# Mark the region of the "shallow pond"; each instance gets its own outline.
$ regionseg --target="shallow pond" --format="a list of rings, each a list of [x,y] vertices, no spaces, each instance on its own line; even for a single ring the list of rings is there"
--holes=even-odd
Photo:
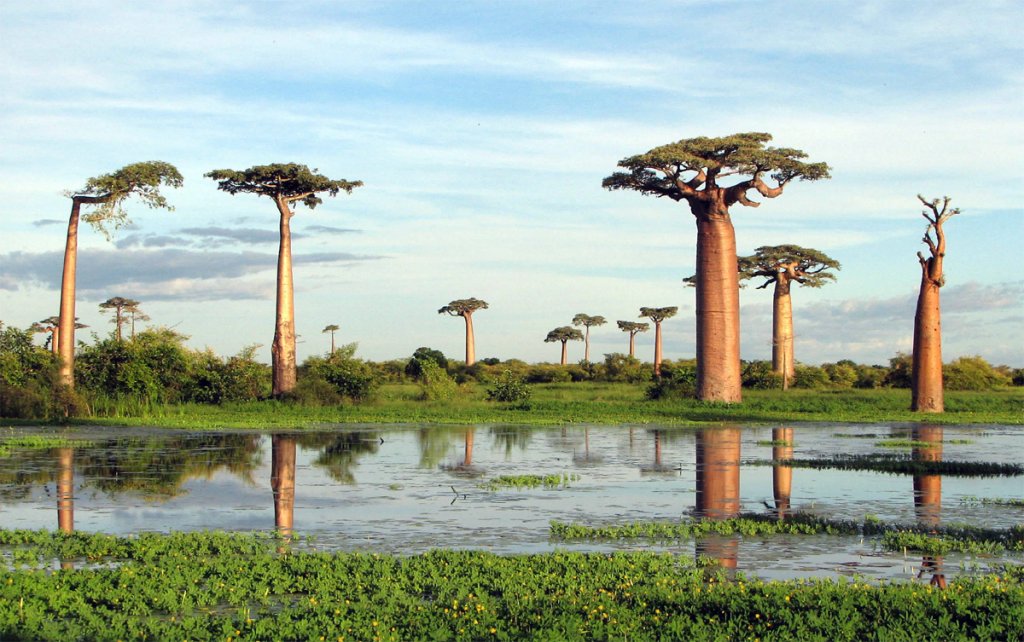
[[[6,528],[61,528],[121,534],[148,531],[215,529],[251,531],[281,529],[312,536],[315,548],[413,553],[436,547],[486,549],[500,553],[651,548],[714,557],[727,566],[766,578],[850,575],[906,579],[921,574],[923,557],[882,551],[876,541],[844,536],[717,537],[696,541],[563,542],[549,537],[550,520],[598,525],[687,517],[726,518],[742,513],[812,512],[823,517],[861,521],[870,514],[888,523],[938,525],[964,523],[1002,529],[1024,522],[1024,507],[976,501],[1020,499],[1024,494],[1022,476],[961,476],[799,468],[765,465],[775,461],[891,453],[919,461],[1020,463],[1024,458],[1021,427],[800,424],[784,428],[717,427],[699,430],[590,426],[531,428],[512,426],[444,427],[345,427],[342,431],[293,433],[221,432],[190,433],[151,429],[79,429],[58,434],[69,440],[67,448],[2,446],[7,439],[55,434],[32,429],[6,429],[0,439],[0,525]],[[557,487],[489,490],[485,483],[500,476],[563,475],[567,481]],[[947,576],[1009,559],[1021,562],[1020,553],[998,558],[949,556],[939,562]]]

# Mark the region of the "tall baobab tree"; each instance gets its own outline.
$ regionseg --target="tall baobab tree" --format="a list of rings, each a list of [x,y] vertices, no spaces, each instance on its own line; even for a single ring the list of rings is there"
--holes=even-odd
[[[836,279],[835,275],[828,270],[840,270],[840,264],[823,252],[795,245],[759,246],[753,255],[738,258],[739,279],[765,278],[765,281],[756,289],[765,289],[774,283],[773,311],[772,370],[781,377],[784,389],[788,388],[794,377],[794,339],[791,294],[791,287],[794,282],[807,287],[818,288]]]
[[[354,188],[361,186],[363,182],[328,178],[302,164],[289,163],[253,166],[243,171],[227,169],[214,170],[204,175],[219,182],[218,189],[233,195],[239,193],[250,193],[271,198],[278,209],[280,237],[277,270],[275,333],[272,345],[272,395],[279,397],[293,390],[296,384],[296,344],[290,220],[295,214],[294,207],[301,203],[312,209],[323,202],[320,193],[335,197],[340,192],[351,193]]]
[[[54,355],[58,355],[58,340],[59,316],[51,316],[39,322],[33,323],[30,328],[32,332],[49,334],[49,346],[51,351]],[[79,323],[76,317],[75,329],[80,329],[89,327],[88,325]]]
[[[646,307],[640,307],[640,317],[650,318],[655,327],[655,341],[654,372],[655,376],[660,376],[662,357],[662,336],[661,325],[663,321],[676,315],[678,311],[678,306],[656,308]]]
[[[544,342],[561,342],[561,365],[567,365],[567,342],[571,340],[575,341],[579,340],[583,340],[583,333],[577,329],[571,326],[562,326],[550,331],[545,338]]]
[[[331,339],[331,346],[330,351],[332,355],[335,351],[335,332],[341,328],[335,324],[331,324],[324,327],[321,333],[330,333]]]
[[[928,248],[930,256],[926,257],[921,252],[917,253],[922,272],[919,294],[915,316],[911,378],[912,398],[911,410],[921,412],[940,413],[944,411],[944,402],[942,368],[940,290],[945,282],[943,264],[946,248],[946,241],[943,225],[949,218],[960,213],[959,208],[949,209],[950,198],[927,200],[919,194],[918,198],[925,207],[921,214],[928,221],[922,241]]]
[[[589,334],[591,326],[598,326],[603,325],[608,321],[602,316],[598,315],[592,316],[582,313],[578,313],[573,318],[571,323],[575,326],[581,326],[585,327],[584,342],[585,340],[585,361],[590,362],[590,353]]]
[[[123,208],[124,202],[133,194],[139,197],[148,207],[174,210],[160,192],[160,186],[179,187],[183,184],[183,177],[173,165],[158,160],[129,164],[114,172],[89,179],[84,188],[68,194],[72,201],[63,265],[59,318],[58,349],[61,362],[59,371],[61,383],[73,388],[75,309],[78,230],[80,217],[109,237],[107,224],[116,229],[130,222]],[[83,216],[81,210],[83,206],[91,206],[91,210]]]
[[[135,302],[136,304],[127,306],[123,311],[129,315],[130,336],[133,341],[135,337],[135,325],[136,321],[149,321],[150,317],[139,308],[139,302]]]
[[[741,401],[741,379],[739,345],[739,306],[735,235],[729,208],[737,203],[750,207],[759,206],[746,195],[752,190],[767,198],[776,198],[793,179],[814,180],[830,177],[826,163],[804,163],[805,153],[796,149],[767,147],[771,134],[752,132],[717,138],[700,137],[680,140],[622,160],[617,165],[628,171],[615,173],[603,179],[603,186],[610,190],[629,190],[688,203],[697,225],[696,282],[697,395],[698,399],[733,403]],[[730,185],[719,185],[720,178],[744,175]],[[774,186],[765,181],[769,175]]]
[[[122,341],[122,326],[129,320],[125,318],[126,313],[133,309],[138,311],[139,301],[118,296],[110,298],[99,305],[101,312],[105,312],[110,310],[114,310],[114,317],[112,321],[116,326],[115,337],[118,342]],[[134,323],[132,329],[132,335],[134,338]]]
[[[645,322],[637,322],[618,320],[617,324],[620,330],[629,333],[629,357],[635,357],[635,336],[639,333],[648,331],[650,324]]]
[[[447,314],[464,318],[465,322],[465,362],[468,367],[475,363],[475,342],[472,317],[474,312],[480,309],[485,309],[489,307],[487,302],[472,297],[467,299],[454,300],[439,309],[437,314]]]

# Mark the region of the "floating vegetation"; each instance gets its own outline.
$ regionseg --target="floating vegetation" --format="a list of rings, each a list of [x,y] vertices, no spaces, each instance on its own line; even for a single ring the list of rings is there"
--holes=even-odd
[[[942,443],[904,439],[890,439],[877,442],[873,445],[883,448],[931,448],[940,447]]]
[[[708,573],[686,557],[648,552],[606,554],[566,552],[501,557],[484,551],[435,551],[420,555],[400,556],[361,553],[275,552],[280,542],[261,536],[200,533],[113,538],[104,535],[2,534],[1,540],[21,539],[27,551],[56,553],[63,559],[79,548],[101,555],[102,565],[50,572],[0,570],[0,639],[26,640],[207,639],[447,640],[722,639],[911,639],[916,631],[936,640],[1019,639],[1024,635],[1024,591],[1019,570],[952,581],[947,591],[909,582],[868,583],[861,581],[768,582]]]
[[[999,506],[1024,507],[1024,499],[1020,498],[982,498],[971,496],[967,496],[960,499],[961,504],[976,505],[990,505]]]
[[[9,456],[14,449],[31,449],[38,450],[72,446],[77,447],[85,447],[93,445],[93,442],[79,441],[74,441],[64,437],[49,436],[41,435],[27,435],[23,436],[15,436],[9,437],[0,441],[0,457],[4,457]]]
[[[808,514],[798,513],[783,519],[774,516],[749,513],[734,518],[719,520],[639,521],[622,525],[602,526],[589,526],[551,521],[551,535],[563,539],[652,539],[656,540],[697,539],[712,534],[757,536],[779,534],[793,534],[812,535],[816,534],[847,535],[861,534],[862,525],[854,521],[830,520]]]
[[[858,454],[838,455],[828,458],[776,460],[764,460],[752,461],[751,464],[756,465],[819,469],[858,470],[882,472],[894,474],[994,477],[999,476],[1016,476],[1024,474],[1024,465],[989,462],[929,461],[913,459],[909,455],[885,453],[875,454]]]
[[[876,433],[833,433],[833,437],[839,438],[862,439],[876,439],[880,437],[880,435]]]
[[[972,440],[966,439],[953,439],[949,440],[946,440],[942,443],[953,445],[970,445],[976,443]]]
[[[548,489],[563,488],[569,487],[571,483],[580,480],[579,474],[562,473],[542,476],[538,475],[505,475],[497,477],[480,484],[481,488],[488,490],[495,491],[506,489],[524,489],[544,487]]]
[[[770,447],[791,447],[795,444],[791,441],[787,440],[761,440],[756,442],[757,446]]]
[[[887,531],[883,534],[882,545],[886,550],[897,551],[905,549],[937,556],[954,552],[972,554],[995,554],[1005,550],[1016,551],[1024,551],[1024,525],[1020,525],[1007,529],[988,529],[965,526],[951,526],[925,532],[920,529]]]

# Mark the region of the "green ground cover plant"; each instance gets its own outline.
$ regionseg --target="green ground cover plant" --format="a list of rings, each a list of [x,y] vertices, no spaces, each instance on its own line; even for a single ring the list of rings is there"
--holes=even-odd
[[[531,474],[517,475],[504,475],[489,480],[479,485],[483,488],[494,491],[505,489],[516,489],[543,488],[552,489],[569,487],[572,482],[579,480],[579,475],[571,473],[560,473],[562,474],[536,475]]]
[[[908,454],[875,453],[871,454],[846,454],[823,458],[790,459],[786,460],[763,460],[750,462],[754,465],[777,466],[797,468],[875,471],[894,474],[959,476],[970,477],[1003,476],[1015,476],[1024,475],[1024,465],[1016,463],[978,462],[969,462],[945,460],[933,461],[914,459]]]
[[[359,553],[280,552],[285,542],[260,535],[200,533],[130,537],[0,531],[0,548],[21,550],[25,559],[61,558],[66,567],[49,572],[7,564],[0,572],[0,638],[15,640],[321,640],[590,640],[594,639],[849,640],[884,639],[998,640],[1019,639],[1024,633],[1024,590],[1019,572],[957,579],[945,591],[914,582],[808,581],[765,582],[711,572],[682,557],[646,552],[606,554],[565,552],[531,555],[500,556],[478,551],[439,551],[405,557]]]
[[[1014,507],[1020,507],[1024,508],[1024,498],[986,498],[980,497],[968,496],[961,498],[960,502],[965,504],[988,505],[994,505]]]

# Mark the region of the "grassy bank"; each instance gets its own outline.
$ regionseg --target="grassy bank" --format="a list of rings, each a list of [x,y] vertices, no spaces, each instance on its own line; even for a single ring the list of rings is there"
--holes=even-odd
[[[485,552],[439,551],[407,557],[346,553],[281,553],[274,550],[282,544],[264,536],[197,533],[118,538],[101,535],[0,531],[0,548],[17,551],[0,572],[0,639],[23,640],[208,640],[510,640],[669,639],[856,640],[879,639],[1004,640],[1024,637],[1024,588],[1018,566],[999,576],[955,580],[945,591],[919,583],[868,583],[855,581],[767,582],[731,579],[678,556],[645,552],[613,554],[556,553],[499,557]],[[62,570],[46,573],[31,570],[53,558],[64,562]]]
[[[110,416],[78,420],[77,423],[108,425],[151,425],[199,429],[222,428],[302,428],[327,423],[394,423],[550,425],[580,423],[611,425],[692,425],[711,422],[770,423],[809,421],[856,422],[925,422],[937,424],[983,423],[1024,425],[1024,388],[1007,388],[989,392],[947,392],[946,412],[935,416],[909,412],[909,391],[889,389],[865,390],[745,390],[743,403],[730,405],[705,403],[690,399],[646,400],[641,385],[593,383],[560,383],[531,385],[533,396],[527,404],[506,404],[487,401],[485,385],[464,385],[450,401],[420,401],[420,388],[414,384],[384,386],[371,401],[327,408],[269,401],[215,405],[192,404],[113,408]]]

